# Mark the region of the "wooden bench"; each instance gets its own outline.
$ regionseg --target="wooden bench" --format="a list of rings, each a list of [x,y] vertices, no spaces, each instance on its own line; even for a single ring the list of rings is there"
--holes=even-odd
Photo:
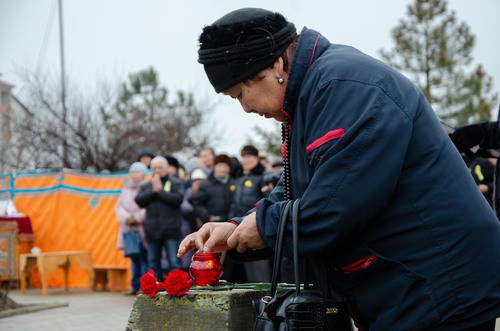
[[[95,276],[94,279],[93,288],[95,291],[99,283],[103,290],[107,292],[109,284],[109,290],[113,292],[123,292],[128,288],[127,283],[127,274],[129,269],[128,267],[124,267],[108,265],[94,265],[93,268]]]

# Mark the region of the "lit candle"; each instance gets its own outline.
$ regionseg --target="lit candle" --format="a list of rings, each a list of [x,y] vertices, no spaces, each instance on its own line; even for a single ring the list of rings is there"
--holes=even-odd
[[[196,252],[193,256],[191,264],[189,270],[190,274],[193,279],[193,285],[198,286],[204,286],[208,285],[213,286],[219,286],[219,279],[222,275],[223,271],[223,267],[220,262],[218,253],[208,253]]]

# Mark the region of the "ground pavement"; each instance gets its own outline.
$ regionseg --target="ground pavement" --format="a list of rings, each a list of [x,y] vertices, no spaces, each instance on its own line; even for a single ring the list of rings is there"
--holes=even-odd
[[[15,315],[10,317],[0,318],[0,330],[5,331],[75,331],[124,331],[136,296],[126,296],[121,293],[104,292],[100,291],[89,292],[85,289],[72,288],[67,292],[60,288],[50,288],[48,296],[42,296],[41,289],[28,289],[25,294],[21,294],[20,290],[10,290],[9,297],[20,304],[41,304],[68,303],[67,307],[54,308],[23,314]],[[500,319],[497,319],[495,331],[500,331]]]
[[[129,315],[136,296],[126,296],[121,293],[104,292],[100,291],[89,292],[85,289],[72,288],[67,292],[60,288],[49,288],[48,296],[42,296],[41,289],[28,289],[25,294],[21,294],[20,290],[9,290],[9,297],[20,304],[38,304],[67,303],[66,307],[55,308],[0,318],[0,330],[5,331],[43,330],[58,331],[85,331],[89,330],[104,331],[124,331],[127,324]]]

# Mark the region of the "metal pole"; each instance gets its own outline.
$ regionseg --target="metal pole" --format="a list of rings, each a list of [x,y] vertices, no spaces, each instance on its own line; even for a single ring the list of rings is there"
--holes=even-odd
[[[62,8],[62,0],[58,0],[59,14],[59,29],[60,51],[61,79],[61,94],[62,112],[62,116],[61,123],[62,121],[61,131],[62,149],[62,167],[68,167],[67,151],[66,132],[67,116],[67,112],[65,100],[65,72],[64,49],[63,21]]]

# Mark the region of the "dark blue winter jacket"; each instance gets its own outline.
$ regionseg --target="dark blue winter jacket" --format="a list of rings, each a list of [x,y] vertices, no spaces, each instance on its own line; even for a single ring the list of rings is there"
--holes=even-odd
[[[500,315],[500,223],[475,184],[466,166],[422,93],[400,73],[351,47],[332,44],[317,32],[304,27],[294,56],[284,101],[284,110],[292,117],[290,153],[292,194],[294,198],[301,198],[299,230],[301,256],[327,256],[328,278],[335,290],[349,302],[352,315],[360,328],[374,330],[459,330],[491,320]],[[257,224],[259,232],[270,247],[274,247],[278,220],[283,200],[281,181],[269,198],[261,200],[257,206]],[[291,237],[287,237],[287,251],[291,256]]]

